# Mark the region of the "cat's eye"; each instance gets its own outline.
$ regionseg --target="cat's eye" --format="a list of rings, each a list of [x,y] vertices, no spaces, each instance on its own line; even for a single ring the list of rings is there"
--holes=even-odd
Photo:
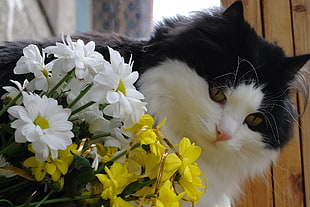
[[[245,122],[247,124],[250,126],[254,127],[258,126],[263,123],[263,117],[262,119],[261,114],[257,113],[253,114],[251,114],[246,117]]]
[[[223,90],[219,88],[215,87],[213,87],[212,89],[211,87],[209,94],[210,92],[210,96],[213,101],[220,103],[224,103],[226,101],[226,97]]]

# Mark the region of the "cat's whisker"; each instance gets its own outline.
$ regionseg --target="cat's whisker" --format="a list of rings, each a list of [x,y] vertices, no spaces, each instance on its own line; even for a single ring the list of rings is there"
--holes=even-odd
[[[217,81],[216,80],[224,77],[231,76],[231,75],[236,76],[235,73],[231,72],[230,73],[226,73],[218,76],[214,78],[213,77],[213,81]]]
[[[290,110],[289,110],[285,107],[279,104],[274,103],[274,105],[279,107],[286,111],[290,116],[295,123],[296,123],[299,128],[301,127],[299,121],[295,118],[297,117],[293,115],[295,114],[292,114]]]
[[[247,63],[248,64],[249,64],[252,69],[242,75],[239,79],[239,81],[243,80],[244,77],[248,74],[252,72],[254,72],[256,78],[256,82],[259,86],[259,77],[256,70],[258,68],[262,66],[259,66],[255,67],[249,60],[243,59],[242,58],[238,56],[238,63],[237,68],[235,73],[235,77],[233,82],[234,84],[235,85],[237,81],[237,76],[239,71],[240,65],[243,62]],[[253,83],[255,81],[251,79]]]
[[[285,93],[287,93],[289,89],[285,89],[287,90],[283,90],[278,93],[274,94],[271,95],[273,96],[268,96],[271,98],[267,98],[266,101],[274,101],[275,99],[279,99],[278,98],[283,96],[287,94]],[[282,102],[282,100],[278,100],[281,102]],[[268,97],[267,95],[266,97]]]
[[[235,85],[237,80],[237,76],[239,71],[240,64],[242,60],[238,55],[238,64],[236,68],[236,71],[234,75],[233,85]]]
[[[280,139],[279,132],[276,120],[273,114],[268,111],[264,110],[261,110],[261,112],[265,118],[265,119],[270,127],[273,135],[274,140],[280,145]],[[270,118],[265,114],[269,114],[272,119],[273,120],[268,119]],[[274,125],[272,123],[273,121]]]

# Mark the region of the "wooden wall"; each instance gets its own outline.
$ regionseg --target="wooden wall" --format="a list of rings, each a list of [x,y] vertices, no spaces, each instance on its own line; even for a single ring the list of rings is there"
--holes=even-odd
[[[264,178],[260,177],[248,182],[245,186],[245,194],[240,202],[233,207],[310,207],[310,113],[309,106],[302,118],[295,123],[295,130],[294,137],[290,143],[283,149],[277,163],[267,172]],[[257,32],[269,41],[281,46],[289,56],[310,53],[310,0],[243,0],[246,19],[253,26]],[[293,97],[299,111],[303,110],[303,104],[302,99],[298,94]],[[235,0],[221,0],[223,6],[227,7]]]

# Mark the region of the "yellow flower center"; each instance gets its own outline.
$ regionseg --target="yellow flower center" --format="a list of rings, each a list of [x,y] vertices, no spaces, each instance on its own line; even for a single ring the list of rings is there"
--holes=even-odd
[[[120,91],[122,93],[126,96],[127,96],[126,90],[123,80],[121,80],[120,79],[119,84],[116,90],[116,91]]]
[[[44,117],[39,116],[35,119],[34,124],[41,127],[41,129],[45,129],[50,128],[49,123]]]
[[[45,69],[44,69],[41,71],[46,78],[50,77],[49,76],[49,74],[47,70]]]

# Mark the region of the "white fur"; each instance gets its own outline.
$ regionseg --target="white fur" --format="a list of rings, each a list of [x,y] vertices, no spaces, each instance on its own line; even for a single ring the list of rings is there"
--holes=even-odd
[[[251,84],[248,85],[242,84],[235,88],[229,88],[225,93],[227,100],[225,104],[220,104],[215,102],[210,98],[209,93],[208,83],[184,63],[176,60],[167,60],[160,65],[150,69],[142,75],[138,83],[141,91],[146,97],[148,113],[153,115],[157,122],[161,122],[166,116],[167,121],[162,130],[165,135],[170,139],[172,143],[178,143],[183,136],[188,137],[199,146],[202,147],[202,154],[198,163],[206,176],[208,181],[208,188],[206,194],[196,206],[220,207],[227,206],[227,199],[232,201],[237,197],[240,192],[240,183],[244,180],[248,178],[264,172],[264,171],[277,156],[278,151],[266,149],[260,134],[249,129],[244,122],[245,117],[249,114],[257,112],[259,108],[264,96],[260,88],[258,88]],[[225,141],[220,141],[216,142],[216,126],[220,127],[232,135],[232,139]]]

